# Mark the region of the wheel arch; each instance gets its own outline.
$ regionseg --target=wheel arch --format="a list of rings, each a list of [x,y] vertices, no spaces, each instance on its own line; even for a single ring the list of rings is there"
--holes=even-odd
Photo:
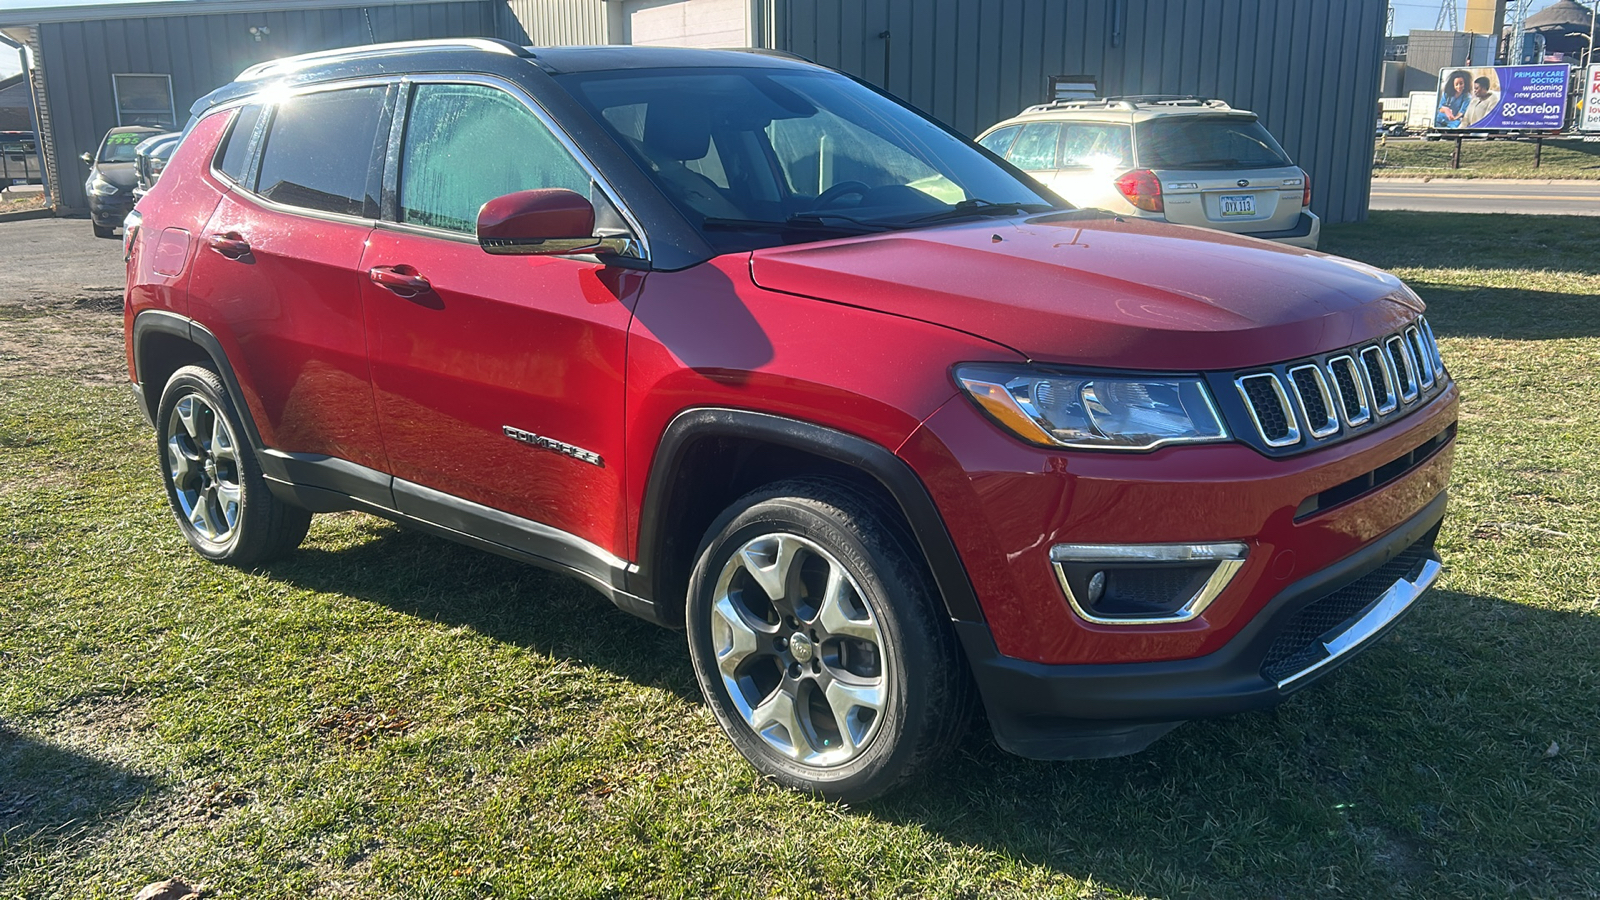
[[[983,622],[983,617],[970,581],[932,496],[909,465],[887,448],[860,437],[822,425],[761,412],[721,408],[696,408],[679,413],[666,427],[652,463],[641,508],[636,592],[653,599],[662,624],[682,625],[690,569],[705,529],[735,500],[762,485],[788,477],[809,474],[833,475],[878,496],[891,509],[898,512],[915,542],[910,549],[920,553],[934,580],[947,612],[953,620]]]
[[[204,326],[185,316],[161,310],[147,310],[138,314],[133,324],[133,347],[134,377],[141,386],[142,402],[150,419],[154,420],[163,388],[174,372],[187,365],[208,365],[217,371],[230,395],[253,449],[259,454],[265,446],[241,391],[237,377],[218,338]]]

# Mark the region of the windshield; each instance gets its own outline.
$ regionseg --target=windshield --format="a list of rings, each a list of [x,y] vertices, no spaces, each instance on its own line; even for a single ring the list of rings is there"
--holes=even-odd
[[[988,215],[1007,215],[1056,208],[1061,205],[969,144],[912,111],[847,78],[829,73],[746,68],[637,70],[563,75],[557,79],[596,115],[714,247],[723,252]]]
[[[132,133],[117,133],[107,135],[97,161],[109,163],[132,162],[135,157],[135,149],[139,143],[152,135],[148,132],[136,132]]]
[[[1137,126],[1138,166],[1155,169],[1250,169],[1287,167],[1293,165],[1287,155],[1257,119],[1240,116],[1173,116],[1149,120]]]

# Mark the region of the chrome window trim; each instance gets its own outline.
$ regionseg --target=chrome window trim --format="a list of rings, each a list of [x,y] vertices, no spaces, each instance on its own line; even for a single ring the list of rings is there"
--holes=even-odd
[[[371,87],[386,87],[400,82],[400,76],[368,76],[358,78],[307,85],[281,90],[270,88],[219,106],[219,110],[234,105],[262,104],[263,110],[252,135],[252,151],[244,172],[245,184],[235,181],[213,167],[213,174],[231,187],[237,196],[269,211],[345,224],[376,225],[377,219],[312,209],[281,203],[260,195],[254,187],[265,148],[264,141],[276,116],[279,105],[285,100],[304,95],[337,90]]]
[[[1306,423],[1312,437],[1320,439],[1330,436],[1338,432],[1340,427],[1340,414],[1334,407],[1327,383],[1319,367],[1313,364],[1308,364],[1289,369],[1287,373],[1301,410],[1306,419]],[[1309,409],[1294,373],[1306,371],[1311,371],[1328,417],[1320,428],[1309,420]]]
[[[1435,559],[1426,559],[1415,579],[1402,578],[1389,587],[1367,611],[1348,628],[1323,644],[1327,656],[1309,666],[1278,681],[1276,687],[1281,690],[1361,648],[1405,611],[1433,585],[1442,570],[1441,564]]]
[[[1346,425],[1353,428],[1367,424],[1372,418],[1369,392],[1359,364],[1350,354],[1346,353],[1330,358],[1327,363],[1333,389],[1338,395],[1338,414],[1343,418]],[[1342,388],[1337,377],[1333,373],[1334,367],[1342,363],[1348,366],[1351,380],[1357,394],[1358,418],[1353,418],[1349,415]]]
[[[1357,353],[1357,359],[1362,363],[1359,367],[1362,377],[1366,382],[1366,388],[1374,400],[1374,411],[1380,416],[1391,414],[1399,408],[1400,402],[1399,392],[1396,386],[1391,362],[1383,348],[1376,343],[1362,348]],[[1384,384],[1388,403],[1378,403],[1371,381],[1370,367],[1366,363],[1366,356],[1369,352],[1375,354],[1378,361],[1378,367],[1384,378]]]
[[[1413,403],[1420,394],[1415,370],[1416,365],[1405,342],[1400,334],[1393,334],[1384,339],[1383,344],[1385,354],[1392,362],[1394,358],[1393,347],[1398,346],[1400,363],[1405,370],[1399,374],[1400,400],[1405,403]]]
[[[398,200],[399,163],[403,154],[404,123],[408,120],[413,85],[430,84],[471,84],[505,91],[519,101],[544,125],[584,171],[626,222],[632,233],[629,237],[639,247],[640,259],[646,263],[652,258],[648,236],[639,221],[617,192],[603,177],[595,165],[548,112],[522,87],[509,79],[477,73],[430,73],[401,76],[402,93],[396,105],[394,139],[391,146],[396,165],[393,174],[396,204]],[[388,192],[391,175],[386,166],[384,190]],[[428,229],[429,236],[444,230]],[[395,226],[409,223],[392,222]]]
[[[1256,429],[1258,435],[1268,447],[1275,448],[1287,447],[1299,442],[1301,438],[1298,418],[1281,383],[1281,379],[1273,371],[1240,376],[1234,379],[1235,386]],[[1284,437],[1275,440],[1267,437],[1258,414],[1248,392],[1244,385],[1248,381],[1261,378],[1270,379],[1274,392],[1287,419],[1287,432]]]
[[[1241,541],[1221,543],[1122,545],[1086,544],[1062,544],[1051,547],[1050,559],[1058,581],[1074,613],[1087,622],[1101,625],[1128,626],[1177,624],[1191,621],[1201,615],[1230,583],[1245,563],[1249,547]],[[1174,563],[1183,564],[1215,561],[1218,565],[1204,585],[1171,615],[1161,617],[1127,618],[1097,616],[1089,612],[1075,595],[1066,576],[1062,563]]]
[[[1413,359],[1418,365],[1420,386],[1422,390],[1431,389],[1436,382],[1436,374],[1430,352],[1427,350],[1425,341],[1420,331],[1416,325],[1411,325],[1403,333],[1405,339],[1404,343],[1412,352]]]
[[[267,61],[249,66],[241,72],[235,81],[251,81],[278,74],[284,74],[319,63],[356,60],[380,56],[431,50],[475,50],[495,53],[514,57],[518,54],[505,44],[493,40],[467,37],[398,42],[378,43],[311,52]]]

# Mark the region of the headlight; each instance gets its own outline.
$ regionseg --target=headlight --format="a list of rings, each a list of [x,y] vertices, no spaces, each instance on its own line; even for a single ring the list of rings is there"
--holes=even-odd
[[[93,194],[100,196],[108,196],[117,194],[119,189],[115,184],[102,180],[97,179],[90,182],[90,189]]]
[[[957,367],[955,374],[959,383],[978,405],[1001,425],[1025,440],[1046,446],[1120,450],[1146,450],[1172,443],[1192,443],[1228,440],[1229,436],[1204,381],[1191,377],[1129,377],[1056,373],[1027,367],[978,364]]]

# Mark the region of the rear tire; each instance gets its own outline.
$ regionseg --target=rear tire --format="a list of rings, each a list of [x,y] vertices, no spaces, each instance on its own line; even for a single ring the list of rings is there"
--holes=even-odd
[[[972,716],[972,687],[957,641],[927,573],[896,514],[846,482],[822,478],[803,478],[774,484],[737,500],[707,531],[691,577],[686,618],[691,659],[707,704],[737,749],[757,769],[786,786],[841,801],[862,801],[893,789],[948,752]]]
[[[174,373],[163,390],[157,414],[157,447],[168,500],[185,538],[200,555],[215,562],[246,566],[268,561],[297,548],[308,531],[312,513],[279,500],[266,484],[235,407],[217,373],[203,366],[187,366]]]

